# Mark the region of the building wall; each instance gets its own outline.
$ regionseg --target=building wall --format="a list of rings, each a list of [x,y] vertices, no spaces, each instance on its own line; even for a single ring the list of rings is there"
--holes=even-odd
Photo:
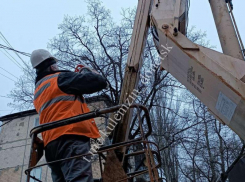
[[[30,152],[30,146],[31,140],[29,136],[30,130],[34,127],[35,119],[39,115],[31,115],[33,116],[28,116],[12,120],[11,122],[3,126],[0,133],[0,182],[26,182],[26,176],[24,172],[27,168]],[[48,182],[52,181],[50,172],[51,173],[50,169],[46,166],[41,168],[41,180],[44,182]],[[96,162],[92,165],[93,167],[93,172],[94,178],[100,178],[100,171],[98,162]],[[105,107],[103,102],[89,104],[90,109],[92,110],[100,108]],[[95,120],[100,129],[104,130],[104,126],[105,120],[104,118],[96,118]],[[46,162],[44,156],[39,162],[39,164]]]

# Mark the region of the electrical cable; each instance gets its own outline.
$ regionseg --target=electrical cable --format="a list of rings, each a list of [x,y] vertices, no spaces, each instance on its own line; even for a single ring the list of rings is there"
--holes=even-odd
[[[31,55],[31,54],[19,51],[14,49],[9,42],[1,32],[0,30],[0,36],[1,34],[0,38],[9,46],[11,47],[9,47],[5,46],[1,44],[0,43],[0,48],[4,48],[9,50],[14,51],[15,54],[20,58],[22,62],[25,66],[27,68],[21,67],[31,76],[34,80],[34,78],[29,69],[28,69],[29,67],[25,61],[20,57],[18,53],[19,53],[28,57],[32,56]]]
[[[14,49],[5,37],[1,32],[0,30],[0,33],[2,37],[0,37],[9,47],[10,45],[10,49],[14,50],[16,52],[23,53],[27,55],[28,56],[30,56],[30,54],[28,53],[18,51]],[[19,59],[24,60],[22,58]]]
[[[154,37],[159,43],[159,36],[155,26],[154,25],[153,23],[151,26],[151,34],[153,35],[153,39]]]
[[[14,53],[19,53],[25,56],[30,57],[31,55],[31,54],[20,51],[16,50],[13,48],[5,46],[1,44],[0,43],[0,48],[10,50],[16,52]],[[25,64],[26,64],[26,63],[25,62]]]
[[[5,46],[1,44],[0,43],[0,48],[2,48],[6,51],[4,52],[7,52],[9,56],[10,55],[16,62],[17,63],[19,64],[21,68],[25,70],[32,76],[28,70],[28,66],[24,60],[20,57],[18,53],[19,53],[26,56],[30,57],[30,54],[15,50],[11,45],[9,42],[2,33],[0,30],[0,36],[1,34],[0,38],[9,46],[11,47],[9,47]],[[27,68],[22,67],[10,54],[4,49],[10,50],[15,52],[14,53],[19,57],[19,60],[20,58],[22,62],[26,67]]]
[[[13,62],[15,65],[18,66],[20,69],[23,69],[23,67],[18,63],[18,61],[16,60],[6,50],[4,50],[6,52],[5,54],[2,50],[0,50],[5,56],[8,57],[11,62]],[[6,53],[7,53],[7,54]],[[8,55],[7,55],[8,54]]]
[[[30,57],[30,54],[28,53],[23,52],[15,50],[8,41],[5,37],[1,32],[0,30],[0,36],[1,34],[0,38],[4,41],[4,43],[8,45],[10,47],[5,46],[1,44],[0,43],[1,47],[2,48],[14,51],[19,58],[21,59],[24,64],[26,64],[22,58],[17,54],[17,52],[23,55]]]
[[[243,42],[238,28],[233,12],[233,8],[234,8],[231,0],[227,0],[229,13],[230,13],[230,18],[231,16],[232,21],[237,37],[239,44],[240,47],[243,55],[243,59],[245,60],[245,50]]]
[[[9,79],[10,81],[11,79],[14,83],[16,81],[12,79],[5,75],[1,73],[0,74],[1,75]]]
[[[18,77],[17,77],[3,68],[1,66],[0,69],[1,69],[8,73],[14,77],[18,79]]]
[[[0,30],[0,33],[6,42],[5,42],[9,47],[10,45],[10,48],[14,50],[14,49],[5,37]],[[20,58],[24,65],[28,68],[28,66],[24,60],[19,56],[19,53],[18,55],[16,51],[13,52]]]
[[[11,98],[9,97],[0,95],[0,97],[5,98]]]

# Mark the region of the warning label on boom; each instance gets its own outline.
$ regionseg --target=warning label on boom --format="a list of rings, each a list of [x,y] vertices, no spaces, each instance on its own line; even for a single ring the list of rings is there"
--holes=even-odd
[[[216,104],[216,109],[229,121],[231,121],[233,115],[234,115],[235,110],[237,106],[237,105],[221,92],[219,94],[218,100]]]

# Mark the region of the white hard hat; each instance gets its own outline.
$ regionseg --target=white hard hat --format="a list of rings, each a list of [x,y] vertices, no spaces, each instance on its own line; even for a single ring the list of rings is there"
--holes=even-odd
[[[41,49],[36,49],[38,50],[34,50],[31,55],[31,63],[33,67],[34,68],[38,66],[38,65],[44,61],[49,58],[54,58],[47,50]]]

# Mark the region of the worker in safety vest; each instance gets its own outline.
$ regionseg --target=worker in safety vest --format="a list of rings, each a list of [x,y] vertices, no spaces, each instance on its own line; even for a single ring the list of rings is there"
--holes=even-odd
[[[40,124],[43,124],[75,116],[81,114],[89,112],[90,111],[81,94],[90,94],[105,89],[107,84],[105,78],[104,78],[96,72],[90,69],[85,69],[89,71],[78,73],[67,71],[60,71],[56,63],[57,61],[47,50],[39,49],[32,52],[31,57],[31,61],[32,65],[36,70],[37,77],[36,78],[34,98],[34,105],[39,115]],[[58,160],[74,156],[78,154],[85,154],[89,152],[90,148],[90,138],[99,138],[100,136],[98,129],[93,118],[85,121],[57,128],[43,132],[42,136],[44,143],[45,151],[45,155],[47,162]],[[52,171],[52,178],[54,182],[89,182],[93,181],[91,163],[86,160],[80,158],[52,164],[54,165],[49,165]]]

